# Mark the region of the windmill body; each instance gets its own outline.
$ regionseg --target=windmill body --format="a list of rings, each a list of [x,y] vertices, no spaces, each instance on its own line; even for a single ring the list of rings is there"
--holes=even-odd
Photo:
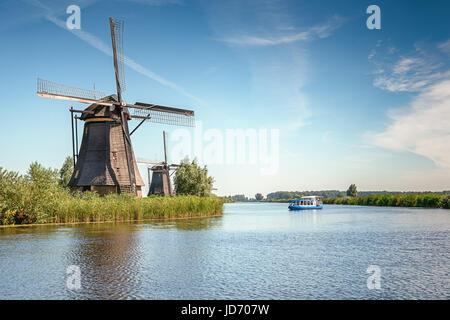
[[[164,151],[164,161],[156,164],[149,168],[149,175],[151,173],[151,182],[149,188],[148,196],[152,195],[167,196],[174,196],[174,191],[171,184],[170,173],[171,170],[176,171],[179,165],[173,164],[168,165],[167,148],[167,136],[165,131],[163,131]]]
[[[170,179],[167,175],[167,168],[163,165],[156,165],[150,168],[152,176],[151,182],[148,195],[170,196],[174,195],[171,185]]]
[[[80,119],[84,121],[84,125],[83,136],[78,158],[69,185],[73,190],[84,191],[95,191],[102,195],[113,193],[132,193],[130,182],[130,176],[128,170],[126,149],[131,153],[136,183],[136,193],[140,198],[142,195],[141,189],[144,183],[139,172],[132,147],[124,137],[121,124],[117,117],[110,111],[110,107],[101,105],[93,104],[85,110],[94,111],[94,114],[84,113]],[[128,125],[126,122],[126,129],[128,132]]]
[[[125,89],[123,70],[124,61],[122,40],[123,22],[109,18],[117,94],[107,96],[95,91],[71,87],[62,85],[38,78],[37,94],[42,97],[85,103],[90,105],[84,110],[75,110],[71,108],[71,113],[78,112],[81,116],[75,118],[84,121],[84,126],[82,142],[76,161],[73,175],[68,185],[74,190],[87,191],[85,190],[96,191],[102,195],[113,193],[129,193],[142,196],[141,188],[144,184],[138,169],[131,141],[131,134],[145,122],[151,122],[174,125],[194,126],[194,111],[190,110],[138,102],[131,104],[126,103],[122,98],[122,94]],[[128,122],[133,119],[141,120],[131,133],[129,131]],[[169,181],[169,194],[171,193]]]

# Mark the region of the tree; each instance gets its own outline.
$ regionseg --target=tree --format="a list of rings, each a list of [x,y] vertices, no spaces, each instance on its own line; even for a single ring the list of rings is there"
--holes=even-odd
[[[243,194],[239,194],[231,196],[231,198],[235,201],[248,201],[248,198]]]
[[[58,173],[56,169],[46,168],[36,162],[31,163],[26,175],[27,179],[35,185],[41,187],[57,186],[58,182]]]
[[[64,187],[68,186],[68,184],[70,180],[73,173],[74,168],[73,157],[69,156],[67,156],[60,170],[59,171],[60,181],[61,185],[66,186]]]
[[[263,200],[264,197],[263,196],[261,193],[257,193],[255,196],[255,198],[258,202],[259,201]]]
[[[347,196],[354,197],[358,196],[357,195],[357,188],[355,184],[351,184],[348,189],[347,192]]]
[[[206,165],[202,168],[197,164],[197,160],[195,159],[190,163],[188,158],[185,158],[181,163],[176,172],[174,180],[175,190],[178,195],[187,195],[202,196],[202,197],[211,195],[214,179],[208,175],[208,171]]]

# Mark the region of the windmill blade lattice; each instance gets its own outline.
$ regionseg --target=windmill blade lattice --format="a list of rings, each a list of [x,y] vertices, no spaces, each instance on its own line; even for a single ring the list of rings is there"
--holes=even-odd
[[[72,97],[86,99],[94,100],[98,100],[105,96],[105,94],[101,92],[97,91],[68,86],[60,84],[50,81],[39,78],[37,80],[37,92],[43,94],[49,94],[53,95],[62,96]]]
[[[194,117],[187,116],[180,114],[173,114],[161,111],[151,110],[131,109],[132,117],[139,118],[146,118],[149,116],[151,117],[146,121],[155,123],[172,125],[194,127],[195,125],[195,121]]]
[[[179,109],[154,105],[139,103],[138,102],[134,105],[141,106],[145,105],[149,107],[143,108],[134,108],[131,105],[129,109],[131,113],[132,117],[144,119],[150,117],[147,121],[155,123],[165,124],[172,125],[194,127],[195,125],[195,121],[194,112],[190,110]]]
[[[123,93],[126,89],[126,85],[124,73],[124,65],[123,42],[123,29],[124,23],[122,20],[114,19],[113,21],[114,35],[116,47],[117,58],[119,78],[119,82],[121,90]]]

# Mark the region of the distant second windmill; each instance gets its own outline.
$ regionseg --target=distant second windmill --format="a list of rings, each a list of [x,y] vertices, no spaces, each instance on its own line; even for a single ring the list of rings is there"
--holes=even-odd
[[[168,164],[167,147],[167,138],[166,133],[167,132],[163,131],[164,151],[164,161],[157,163],[150,163],[153,165],[149,169],[149,176],[151,172],[151,181],[149,185],[149,190],[148,195],[173,196],[175,193],[172,187],[171,182],[171,175],[178,169],[179,165],[177,164]]]
[[[140,125],[146,121],[173,125],[194,126],[194,111],[138,102],[131,104],[126,103],[122,98],[122,93],[125,89],[123,46],[122,42],[123,22],[109,18],[117,94],[105,96],[96,91],[88,90],[65,86],[38,78],[38,84],[37,94],[42,97],[65,100],[90,104],[85,110],[70,110],[81,114],[80,120],[85,121],[82,141],[73,173],[69,185],[73,190],[87,191],[85,190],[96,191],[102,195],[112,193],[131,193],[142,197],[141,188],[144,184],[137,167],[130,136]],[[133,119],[142,120],[130,134],[127,122]]]

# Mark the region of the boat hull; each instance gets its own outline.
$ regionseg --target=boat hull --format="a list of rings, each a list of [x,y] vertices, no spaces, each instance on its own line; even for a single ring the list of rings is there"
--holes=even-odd
[[[322,206],[301,206],[295,205],[291,205],[287,208],[289,208],[289,210],[308,210],[321,209],[324,207]]]

